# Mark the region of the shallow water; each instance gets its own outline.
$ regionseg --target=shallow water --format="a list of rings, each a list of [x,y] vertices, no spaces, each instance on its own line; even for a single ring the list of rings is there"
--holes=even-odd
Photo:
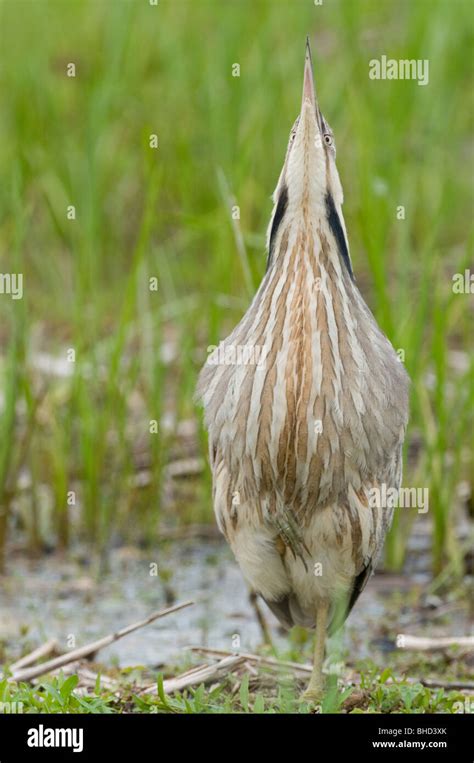
[[[100,660],[105,664],[159,666],[177,657],[185,646],[202,645],[235,651],[235,635],[239,635],[241,651],[253,651],[262,641],[261,632],[253,609],[249,603],[246,585],[228,547],[221,541],[194,539],[160,545],[153,553],[127,548],[118,549],[110,554],[109,571],[95,577],[84,557],[71,561],[52,555],[33,563],[22,556],[10,560],[9,575],[3,578],[0,588],[0,638],[9,640],[9,656],[25,651],[19,636],[28,627],[27,637],[30,646],[36,646],[49,638],[57,638],[63,650],[85,644],[143,618],[156,610],[190,599],[195,600],[195,605],[161,619],[127,636],[100,652]],[[353,659],[366,656],[375,648],[383,651],[392,648],[392,640],[381,636],[380,626],[386,624],[388,613],[393,610],[393,594],[407,588],[408,579],[399,576],[380,575],[372,579],[350,617],[344,639]],[[288,642],[273,616],[262,602],[261,607],[271,627],[276,644],[284,648]],[[427,577],[410,574],[410,585]]]

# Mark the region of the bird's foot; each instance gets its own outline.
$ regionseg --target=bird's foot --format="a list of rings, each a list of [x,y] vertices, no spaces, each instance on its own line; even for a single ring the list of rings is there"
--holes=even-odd
[[[302,693],[300,697],[300,701],[313,705],[321,704],[324,694],[324,688],[322,684],[311,685],[311,682],[307,689]]]

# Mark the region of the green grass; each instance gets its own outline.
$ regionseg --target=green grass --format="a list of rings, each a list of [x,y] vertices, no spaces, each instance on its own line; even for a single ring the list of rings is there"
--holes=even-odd
[[[225,335],[243,314],[264,270],[264,235],[290,128],[299,108],[305,34],[312,36],[319,101],[335,133],[354,268],[365,297],[396,348],[402,348],[413,383],[408,445],[418,443],[417,457],[408,461],[404,484],[430,488],[434,568],[461,572],[461,551],[454,532],[461,515],[456,486],[472,472],[468,443],[474,405],[473,362],[455,366],[452,351],[468,354],[473,312],[468,294],[453,294],[452,275],[467,268],[472,251],[472,108],[471,3],[458,0],[328,2],[316,7],[310,2],[160,0],[156,8],[143,1],[1,1],[0,6],[2,116],[0,128],[0,269],[24,274],[24,300],[0,296],[0,385],[4,401],[0,427],[0,558],[10,536],[25,533],[31,551],[53,544],[63,548],[81,536],[99,553],[120,539],[154,542],[159,520],[212,521],[209,479],[200,481],[191,507],[176,506],[168,517],[163,501],[163,469],[178,445],[173,431],[149,434],[149,422],[171,411],[177,421],[196,416],[192,396],[197,371],[206,358],[206,347]],[[375,82],[368,79],[368,60],[382,56],[430,59],[430,85],[421,88],[414,82]],[[410,529],[418,514],[398,512],[386,550],[389,567],[401,567]],[[53,379],[35,371],[34,357],[39,351],[66,360],[68,347],[76,350],[70,378]],[[150,479],[146,488],[134,486],[137,441],[144,443]],[[229,213],[234,199],[239,208],[243,246],[238,247]],[[175,346],[175,360],[164,363],[163,343]],[[30,486],[20,492],[18,481],[26,472]],[[65,76],[69,62],[76,63],[76,78]],[[406,220],[395,218],[398,204],[406,207]],[[239,79],[230,75],[235,61],[242,67]],[[159,136],[158,150],[148,146],[153,132]],[[76,220],[67,220],[67,206],[75,205]],[[148,289],[151,277],[158,277],[158,291]],[[206,453],[202,432],[198,447]]]
[[[167,696],[163,690],[163,676],[158,674],[155,689],[145,694],[138,692],[135,680],[140,677],[140,670],[133,671],[133,680],[128,669],[114,676],[117,682],[113,689],[104,688],[98,675],[95,687],[85,694],[76,690],[79,679],[77,675],[47,677],[34,687],[27,683],[8,684],[6,680],[0,681],[0,712],[43,713],[311,713],[316,709],[299,699],[303,684],[298,685],[294,678],[286,676],[271,679],[262,684],[262,677],[250,679],[248,673],[236,684],[235,679],[225,679],[217,686],[209,688],[203,685]],[[426,687],[420,683],[410,682],[404,677],[395,677],[389,668],[382,672],[369,660],[360,665],[361,675],[361,686],[342,685],[334,676],[329,678],[327,690],[321,704],[316,710],[322,713],[455,713],[469,712],[471,698],[460,691]]]

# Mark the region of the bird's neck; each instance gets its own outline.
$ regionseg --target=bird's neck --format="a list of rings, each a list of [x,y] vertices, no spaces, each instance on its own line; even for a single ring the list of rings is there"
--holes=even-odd
[[[295,283],[304,284],[310,293],[317,291],[325,284],[332,282],[335,288],[346,293],[348,298],[357,298],[358,292],[353,287],[354,279],[342,213],[338,210],[331,195],[327,194],[324,204],[318,210],[301,207],[293,213],[288,210],[273,237],[270,248],[266,275],[262,286],[266,287],[270,282],[283,281],[287,290]]]

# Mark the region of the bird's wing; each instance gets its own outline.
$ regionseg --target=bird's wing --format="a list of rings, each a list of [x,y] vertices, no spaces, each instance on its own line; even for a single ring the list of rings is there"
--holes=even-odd
[[[279,600],[275,601],[268,598],[263,597],[266,604],[279,621],[285,628],[290,629],[295,625],[294,620],[290,608],[290,598],[288,595]]]
[[[352,588],[347,599],[340,607],[336,606],[333,611],[331,619],[328,628],[329,635],[333,635],[343,624],[349,615],[351,611],[370,578],[373,571],[373,563],[371,559],[359,574],[355,577]]]
[[[228,472],[221,454],[216,445],[209,440],[209,459],[212,475],[214,512],[219,529],[229,544],[231,541],[227,519],[231,516],[231,509],[229,505],[232,499],[230,492],[230,485]]]
[[[354,578],[352,587],[345,601],[341,607],[335,609],[328,628],[330,634],[336,632],[342,625],[349,615],[351,611],[367,584],[374,570],[379,557],[382,550],[385,537],[390,527],[393,514],[393,509],[387,508],[384,513],[384,526],[378,543],[374,549],[372,555],[364,560],[364,566]],[[386,483],[388,487],[400,487],[402,475],[402,449],[401,445],[396,454],[391,460],[387,467],[386,473],[379,483]]]

